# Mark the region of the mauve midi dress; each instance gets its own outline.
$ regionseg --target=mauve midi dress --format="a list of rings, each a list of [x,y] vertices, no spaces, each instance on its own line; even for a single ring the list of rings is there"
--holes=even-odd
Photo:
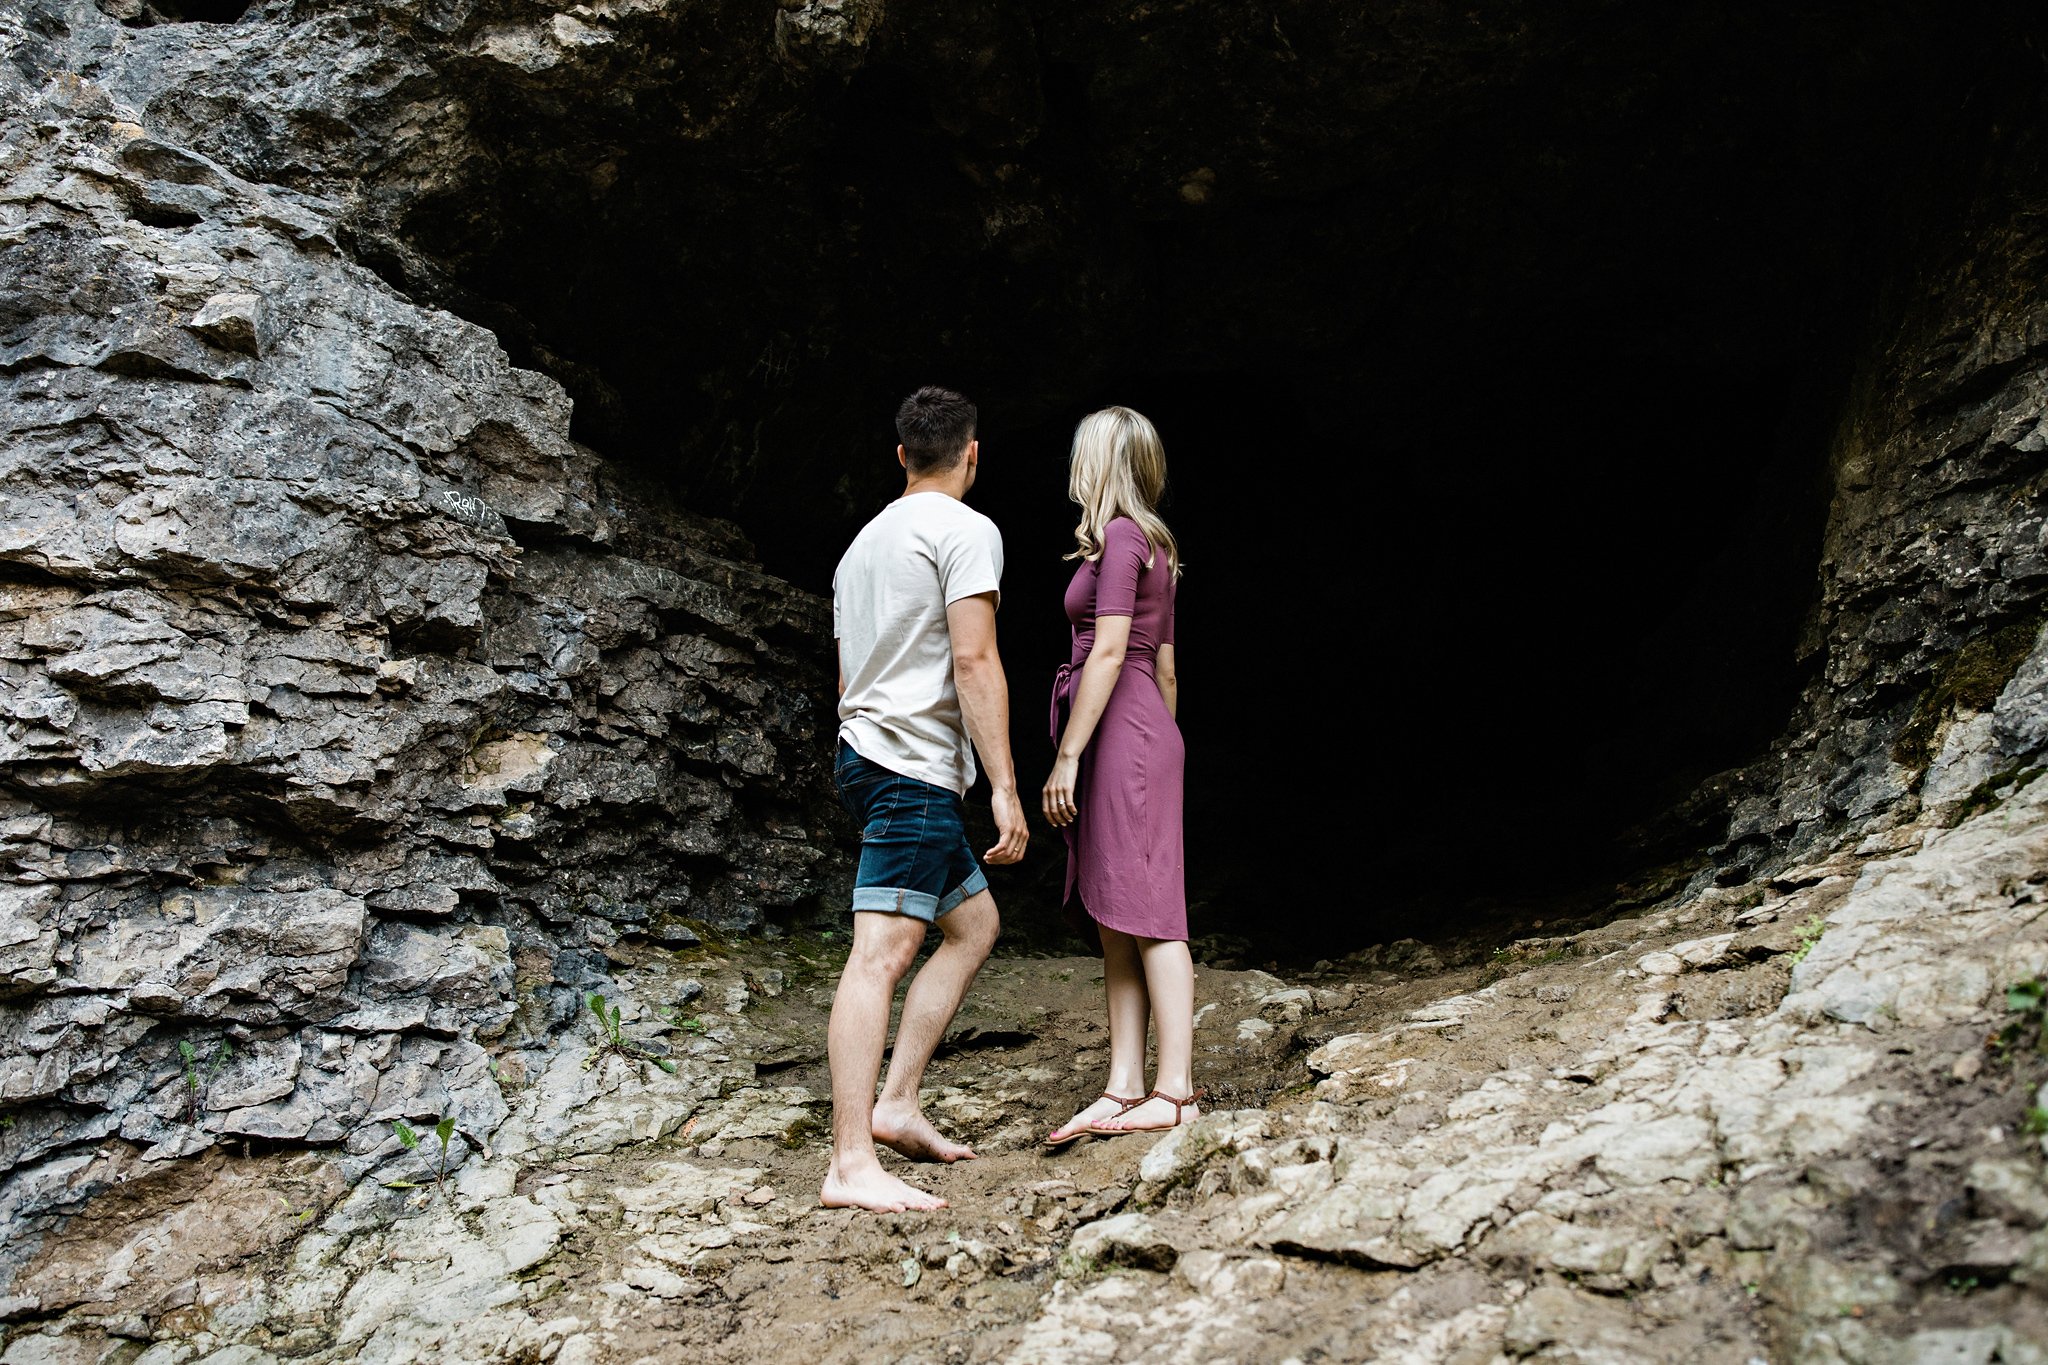
[[[1136,521],[1120,516],[1104,527],[1104,551],[1095,563],[1081,562],[1065,592],[1064,605],[1072,630],[1071,662],[1058,671],[1053,692],[1051,726],[1055,745],[1065,724],[1083,664],[1092,650],[1098,616],[1129,615],[1131,627],[1124,663],[1111,696],[1082,756],[1077,783],[1075,820],[1063,829],[1069,852],[1062,906],[1071,925],[1099,952],[1096,924],[1144,938],[1184,940],[1188,938],[1182,831],[1184,748],[1182,736],[1162,697],[1154,674],[1157,648],[1173,644],[1176,586],[1164,552],[1147,568],[1148,544]]]

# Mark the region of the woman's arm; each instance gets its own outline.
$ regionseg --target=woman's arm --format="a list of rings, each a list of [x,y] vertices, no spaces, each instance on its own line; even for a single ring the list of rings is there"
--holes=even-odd
[[[1063,728],[1052,770],[1043,790],[1042,807],[1049,822],[1059,828],[1071,823],[1075,815],[1075,797],[1080,759],[1115,689],[1126,654],[1132,618],[1127,615],[1097,616],[1093,646],[1081,669],[1067,723]]]
[[[1175,671],[1175,650],[1171,643],[1158,645],[1155,655],[1155,678],[1169,715],[1177,721],[1177,677]]]

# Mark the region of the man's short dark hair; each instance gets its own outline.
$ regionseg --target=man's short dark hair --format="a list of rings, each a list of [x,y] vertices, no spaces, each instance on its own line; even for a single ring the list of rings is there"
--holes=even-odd
[[[897,408],[896,427],[910,473],[920,475],[949,469],[963,456],[970,441],[976,437],[978,414],[975,405],[959,393],[942,387],[927,385],[916,390]]]

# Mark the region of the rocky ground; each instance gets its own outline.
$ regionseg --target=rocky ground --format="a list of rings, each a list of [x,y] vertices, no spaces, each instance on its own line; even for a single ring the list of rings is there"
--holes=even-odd
[[[910,1171],[952,1201],[942,1213],[880,1216],[818,1207],[828,1114],[823,1029],[843,944],[827,938],[617,950],[617,1036],[593,1012],[537,1070],[503,1057],[511,1114],[490,1133],[450,1132],[445,1161],[432,1116],[421,1115],[352,1183],[340,1152],[235,1147],[145,1167],[118,1142],[93,1157],[130,1175],[45,1241],[6,1302],[6,1362],[487,1361],[1362,1361],[2048,1361],[2048,1182],[2043,1182],[2041,998],[2024,987],[2047,971],[2048,781],[1999,788],[1955,827],[1905,826],[1804,867],[1598,923],[1523,922],[1489,944],[1396,941],[1291,976],[1210,961],[1198,969],[1198,1053],[1210,1111],[1173,1135],[1095,1139],[1047,1153],[1039,1137],[1099,1087],[1105,1058],[1096,961],[1011,949],[991,960],[928,1077],[928,1110],[980,1150],[975,1162]]]

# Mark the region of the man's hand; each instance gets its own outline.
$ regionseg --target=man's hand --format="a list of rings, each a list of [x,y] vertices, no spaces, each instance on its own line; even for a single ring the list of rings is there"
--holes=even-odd
[[[992,796],[992,808],[999,835],[998,841],[983,854],[984,862],[1000,865],[1017,863],[1023,858],[1029,835],[1023,806],[1016,790],[995,790]]]

